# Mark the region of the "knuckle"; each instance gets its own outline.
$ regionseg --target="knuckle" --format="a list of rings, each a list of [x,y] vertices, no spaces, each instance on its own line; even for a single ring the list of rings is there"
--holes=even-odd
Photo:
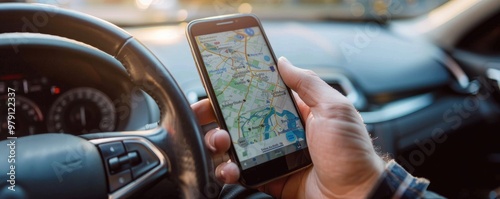
[[[317,77],[318,76],[317,73],[314,72],[314,71],[307,69],[305,69],[303,70],[304,74],[305,74],[309,76],[316,76]]]
[[[329,103],[325,105],[321,108],[324,110],[322,115],[327,118],[336,119],[347,121],[356,121],[359,119],[358,115],[359,115],[353,106],[350,102],[342,101],[336,101],[338,102]]]

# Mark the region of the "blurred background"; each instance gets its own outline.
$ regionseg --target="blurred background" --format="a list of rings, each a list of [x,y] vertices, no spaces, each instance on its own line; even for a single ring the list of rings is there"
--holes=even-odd
[[[27,0],[25,2],[50,4],[72,9],[87,13],[112,22],[118,25],[127,26],[161,23],[171,23],[189,21],[193,19],[216,15],[235,13],[256,13],[260,18],[267,19],[323,20],[376,20],[414,17],[428,12],[447,1],[445,0],[325,0],[214,0],[101,0]],[[389,14],[391,10],[397,10],[397,15],[392,12]]]

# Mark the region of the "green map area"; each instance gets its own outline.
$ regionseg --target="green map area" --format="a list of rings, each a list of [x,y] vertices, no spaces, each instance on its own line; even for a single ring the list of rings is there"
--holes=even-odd
[[[280,148],[305,140],[304,129],[286,87],[278,74],[276,64],[258,27],[252,27],[233,31],[197,36],[196,41],[215,92],[220,107],[240,161],[255,158]],[[288,150],[284,153],[293,152],[293,150]],[[267,156],[267,160],[273,159]],[[299,144],[299,148],[304,147]]]

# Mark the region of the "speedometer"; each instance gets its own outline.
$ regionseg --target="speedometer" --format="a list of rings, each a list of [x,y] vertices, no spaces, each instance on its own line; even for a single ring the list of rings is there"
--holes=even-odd
[[[15,96],[15,107],[13,112],[15,113],[14,125],[15,129],[15,135],[11,135],[18,137],[32,135],[38,132],[42,129],[43,125],[43,117],[42,113],[37,105],[32,101],[22,96]],[[8,109],[7,108],[7,96],[2,96],[0,99],[0,104],[2,104],[2,110],[0,110],[0,127],[0,141],[5,139],[9,136],[7,126],[8,128],[7,120],[6,118]]]
[[[90,133],[112,131],[115,129],[116,115],[115,108],[110,98],[100,91],[96,89],[87,87],[80,87],[68,91],[60,96],[53,104],[49,112],[47,123],[49,132],[71,133],[76,135]]]

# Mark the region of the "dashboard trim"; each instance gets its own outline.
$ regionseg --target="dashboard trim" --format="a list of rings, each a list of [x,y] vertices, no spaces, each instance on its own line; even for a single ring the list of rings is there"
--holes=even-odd
[[[360,116],[361,115],[365,123],[379,123],[384,122],[402,117],[410,114],[420,110],[430,105],[434,102],[432,94],[428,93],[429,94],[424,94],[404,99],[389,103],[378,110],[369,112],[360,112]]]
[[[470,81],[468,77],[464,71],[461,68],[456,61],[449,57],[447,57],[444,64],[446,67],[455,78],[463,89],[467,89],[470,85]]]

